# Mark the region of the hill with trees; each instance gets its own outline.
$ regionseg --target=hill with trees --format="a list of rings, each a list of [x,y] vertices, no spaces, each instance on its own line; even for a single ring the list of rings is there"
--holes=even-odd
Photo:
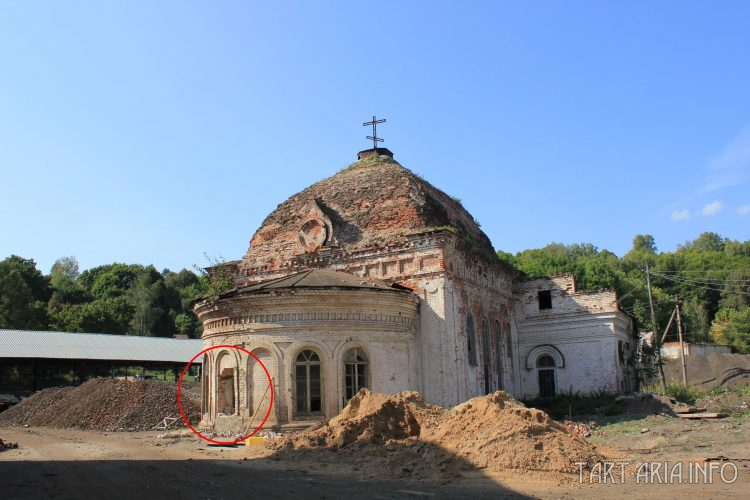
[[[567,245],[553,243],[539,249],[528,249],[513,255],[498,250],[499,257],[532,278],[564,273],[574,274],[579,290],[617,289],[621,309],[636,318],[641,329],[652,329],[645,275],[646,263],[650,270],[658,326],[663,330],[667,324],[678,294],[682,305],[688,341],[729,344],[739,352],[750,353],[750,241],[733,241],[709,231],[669,252],[659,252],[652,235],[636,235],[631,249],[621,258],[607,250],[601,250],[589,243]],[[64,257],[55,262],[48,276],[38,270],[34,260],[11,256],[0,262],[0,328],[55,330],[74,332],[111,333],[153,336],[171,336],[175,333],[182,333],[194,338],[201,337],[202,327],[190,309],[191,302],[200,296],[210,296],[227,287],[222,278],[193,273],[189,270],[159,272],[152,266],[116,263],[100,266],[80,272],[75,257]],[[674,330],[666,340],[676,339]]]
[[[64,257],[56,261],[48,276],[38,270],[34,261],[14,255],[0,261],[0,328],[55,330],[73,332],[106,333],[169,337],[176,333],[182,333],[194,338],[200,337],[202,327],[190,309],[190,302],[208,292],[207,278],[185,269],[175,273],[167,269],[159,273],[153,266],[116,263],[100,266],[80,272],[75,257]]]

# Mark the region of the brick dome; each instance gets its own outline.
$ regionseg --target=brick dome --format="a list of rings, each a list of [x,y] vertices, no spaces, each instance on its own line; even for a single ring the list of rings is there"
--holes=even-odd
[[[348,167],[294,195],[280,205],[267,217],[252,238],[249,250],[239,265],[246,270],[262,268],[279,269],[300,256],[319,252],[340,251],[351,252],[359,249],[404,242],[405,236],[437,230],[446,230],[458,235],[482,255],[495,255],[490,241],[473,218],[460,203],[387,156],[374,156],[357,161]]]

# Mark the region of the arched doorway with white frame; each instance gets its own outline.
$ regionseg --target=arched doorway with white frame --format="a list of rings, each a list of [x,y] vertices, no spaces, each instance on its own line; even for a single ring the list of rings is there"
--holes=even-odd
[[[528,354],[526,360],[526,369],[530,371],[534,371],[534,379],[537,397],[544,398],[554,397],[558,393],[560,383],[559,370],[564,368],[565,362],[563,355],[554,345],[541,345],[533,348]]]

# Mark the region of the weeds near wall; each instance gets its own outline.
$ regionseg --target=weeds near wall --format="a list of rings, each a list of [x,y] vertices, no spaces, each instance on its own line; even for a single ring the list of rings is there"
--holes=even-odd
[[[565,393],[561,393],[551,398],[539,398],[522,401],[526,406],[540,409],[546,412],[555,419],[565,419],[574,416],[592,415],[605,416],[609,416],[621,414],[624,410],[622,406],[616,401],[616,395],[602,391],[586,394],[570,391]]]

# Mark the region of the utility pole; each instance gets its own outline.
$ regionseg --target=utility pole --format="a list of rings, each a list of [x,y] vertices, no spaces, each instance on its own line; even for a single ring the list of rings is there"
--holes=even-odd
[[[683,384],[687,386],[686,363],[684,350],[683,333],[683,329],[681,317],[681,307],[679,294],[675,294],[677,318],[678,330],[680,349],[680,354],[682,370],[682,374]]]
[[[661,338],[661,343],[663,344],[665,340],[667,334],[674,320],[676,313],[676,307],[672,312],[670,319],[667,326],[664,331]]]
[[[647,287],[650,306],[650,310],[652,322],[652,329],[653,333],[652,340],[652,345],[655,349],[657,362],[657,368],[659,375],[662,394],[666,394],[666,384],[661,353],[661,343],[658,336],[658,327],[656,321],[652,293],[649,266],[647,261],[645,271],[646,273]]]

